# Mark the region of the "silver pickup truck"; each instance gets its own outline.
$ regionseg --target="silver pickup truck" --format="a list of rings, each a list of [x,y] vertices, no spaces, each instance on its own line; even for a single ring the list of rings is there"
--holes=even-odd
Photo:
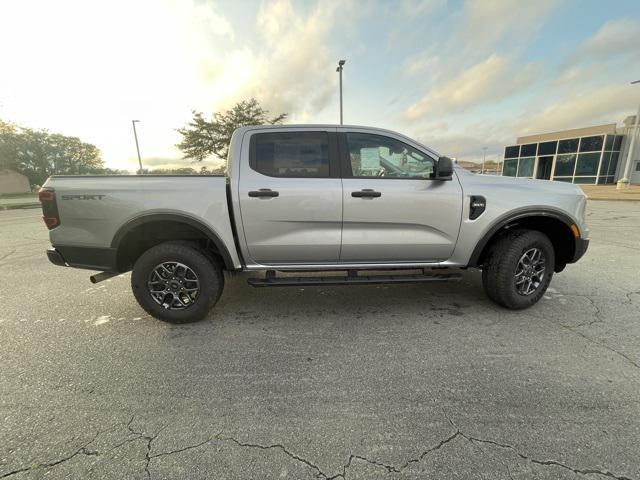
[[[223,293],[224,272],[265,271],[265,275],[247,279],[255,287],[449,281],[462,277],[455,269],[472,267],[481,269],[484,288],[490,299],[509,309],[523,309],[539,301],[553,276],[585,254],[589,234],[584,222],[586,197],[577,186],[566,183],[471,174],[453,165],[450,159],[401,134],[375,128],[321,125],[241,127],[233,133],[229,151],[227,176],[52,176],[40,191],[44,220],[50,232],[49,260],[57,265],[103,271],[91,277],[94,282],[131,270],[132,290],[141,307],[154,317],[175,324],[203,319]],[[308,273],[332,271],[327,276]]]

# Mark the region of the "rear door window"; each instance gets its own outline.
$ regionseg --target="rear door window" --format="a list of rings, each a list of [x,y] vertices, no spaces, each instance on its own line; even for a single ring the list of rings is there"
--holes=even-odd
[[[283,132],[281,133],[259,133],[252,136],[250,163],[252,169],[264,175],[275,177],[308,177],[325,178],[330,176],[329,165],[329,136],[327,132]]]

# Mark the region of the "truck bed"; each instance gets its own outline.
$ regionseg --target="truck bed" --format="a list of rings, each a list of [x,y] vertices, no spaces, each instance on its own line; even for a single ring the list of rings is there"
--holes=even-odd
[[[127,226],[154,218],[167,220],[176,215],[202,224],[216,234],[225,245],[235,245],[228,207],[226,177],[209,175],[174,175],[99,176],[52,176],[42,187],[54,189],[61,224],[49,232],[52,246],[62,251],[77,248],[89,249],[84,256],[90,257],[92,248],[94,257],[108,258],[120,235],[127,230]],[[77,265],[85,268],[106,269],[105,261],[96,261],[95,265],[87,264]],[[233,264],[240,264],[234,248],[231,254]]]

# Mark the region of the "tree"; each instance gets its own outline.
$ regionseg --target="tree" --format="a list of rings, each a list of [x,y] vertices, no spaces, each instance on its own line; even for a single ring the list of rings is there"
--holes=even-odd
[[[103,163],[99,149],[93,145],[83,142],[79,138],[50,133],[46,130],[31,129],[0,121],[0,168],[8,168],[13,169],[27,176],[31,184],[42,184],[51,174],[81,174],[104,173]]]
[[[236,128],[247,125],[278,124],[283,122],[288,115],[284,113],[272,118],[268,118],[268,111],[262,108],[256,99],[252,98],[238,103],[229,110],[221,113],[215,112],[211,120],[207,120],[202,112],[193,111],[193,119],[184,127],[177,130],[183,137],[182,141],[176,145],[184,154],[184,158],[200,161],[213,154],[221,159],[226,159],[232,133]]]

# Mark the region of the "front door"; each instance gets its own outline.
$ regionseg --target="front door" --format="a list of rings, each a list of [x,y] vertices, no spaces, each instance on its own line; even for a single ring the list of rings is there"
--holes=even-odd
[[[343,200],[344,204],[342,242],[340,263],[428,263],[446,260],[452,255],[459,231],[462,212],[462,189],[455,175],[451,181],[437,181],[430,178],[436,162],[432,156],[390,136],[353,131],[339,134],[343,180]]]
[[[536,175],[536,179],[542,179],[549,180],[551,177],[551,173],[553,161],[553,156],[548,156],[544,157],[538,157],[538,163]]]
[[[342,185],[339,176],[335,128],[312,130],[305,127],[288,131],[260,131],[251,134],[248,144],[248,152],[243,149],[239,187],[240,209],[247,251],[251,260],[255,263],[264,265],[326,263],[337,263],[339,255],[342,220]]]

